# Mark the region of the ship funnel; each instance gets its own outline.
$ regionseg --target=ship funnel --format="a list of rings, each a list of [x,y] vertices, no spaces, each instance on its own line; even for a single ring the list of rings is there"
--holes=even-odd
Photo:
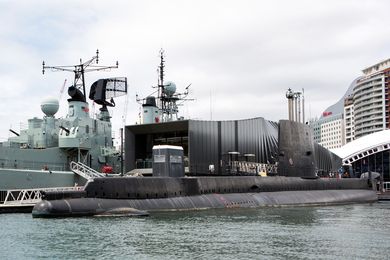
[[[158,123],[160,120],[159,110],[156,104],[156,100],[154,96],[147,96],[145,102],[142,106],[142,124],[147,124]]]
[[[147,106],[156,106],[156,100],[154,96],[150,96],[146,97],[146,100],[144,105]]]

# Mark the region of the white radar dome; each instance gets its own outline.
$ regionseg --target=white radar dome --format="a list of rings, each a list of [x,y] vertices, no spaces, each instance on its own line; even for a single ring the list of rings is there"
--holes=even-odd
[[[170,81],[169,81],[165,84],[164,85],[164,93],[168,96],[172,96],[176,91],[176,87],[175,83],[174,83]]]
[[[58,99],[51,97],[47,97],[49,98],[45,98],[41,103],[41,109],[44,114],[49,117],[52,117],[58,112],[59,108],[59,103]]]

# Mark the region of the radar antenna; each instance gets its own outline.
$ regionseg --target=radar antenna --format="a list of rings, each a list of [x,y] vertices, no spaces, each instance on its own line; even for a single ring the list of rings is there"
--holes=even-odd
[[[176,120],[180,120],[184,118],[178,116],[179,111],[178,106],[182,105],[186,101],[190,101],[194,99],[188,99],[190,84],[186,87],[184,92],[180,93],[176,92],[176,84],[170,81],[164,82],[165,72],[165,63],[164,56],[165,52],[162,48],[159,53],[160,53],[160,63],[157,70],[158,77],[157,82],[157,86],[153,86],[151,87],[158,90],[156,90],[145,98],[140,98],[138,94],[136,94],[136,101],[141,104],[143,108],[139,115],[142,123],[149,123],[166,122]],[[157,96],[154,95],[157,93]]]
[[[99,57],[99,50],[96,51],[96,56],[94,56],[89,60],[83,63],[81,58],[80,60],[80,64],[74,65],[70,65],[50,66],[46,66],[45,61],[43,61],[42,66],[42,73],[44,74],[46,69],[50,69],[53,71],[64,71],[73,72],[75,76],[74,78],[74,82],[73,87],[75,88],[83,91],[82,93],[84,96],[84,101],[86,101],[85,98],[86,94],[85,85],[85,79],[84,74],[88,72],[106,70],[114,68],[118,68],[118,62],[117,60],[116,65],[111,66],[107,66],[93,65],[94,63],[98,65]]]
[[[96,103],[103,106],[106,110],[106,106],[115,107],[115,103],[113,98],[116,97],[122,96],[127,94],[127,77],[115,77],[117,78],[112,78],[100,79],[92,84],[89,97],[92,100]]]

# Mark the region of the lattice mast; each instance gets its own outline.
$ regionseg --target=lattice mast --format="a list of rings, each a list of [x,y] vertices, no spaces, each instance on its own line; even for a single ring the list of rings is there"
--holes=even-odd
[[[161,121],[164,122],[175,120],[178,120],[178,113],[179,111],[177,102],[180,101],[184,102],[191,99],[186,99],[189,93],[188,90],[191,84],[185,88],[185,92],[181,93],[176,93],[176,87],[175,83],[169,81],[167,82],[164,81],[165,72],[164,70],[165,68],[164,51],[162,48],[160,51],[160,64],[158,68],[158,76],[159,74],[158,83],[158,97],[161,116]]]
[[[74,65],[47,66],[45,65],[45,61],[43,61],[42,66],[42,73],[44,74],[46,69],[50,69],[53,71],[66,71],[74,73],[74,79],[73,86],[83,92],[84,98],[85,103],[86,92],[85,85],[85,73],[95,71],[107,70],[109,69],[118,68],[118,61],[116,61],[116,64],[112,66],[108,66],[92,65],[94,64],[98,64],[99,60],[99,50],[96,51],[96,56],[94,56],[89,60],[83,63],[80,57],[80,64]]]

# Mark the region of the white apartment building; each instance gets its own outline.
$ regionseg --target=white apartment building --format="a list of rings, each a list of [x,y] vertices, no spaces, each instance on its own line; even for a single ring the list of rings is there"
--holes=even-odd
[[[363,75],[353,81],[344,95],[338,102],[326,109],[321,118],[317,120],[311,120],[310,125],[313,131],[314,141],[329,149],[334,149],[361,137],[370,134],[390,128],[390,107],[389,103],[390,93],[390,59],[387,59],[363,70]]]
[[[319,144],[328,149],[333,149],[338,148],[344,145],[345,144],[344,135],[344,125],[343,114],[339,114],[335,115],[329,115],[320,119],[321,120],[320,129],[321,136],[321,140]]]
[[[369,67],[363,70],[364,76],[356,82],[353,92],[353,104],[354,116],[355,138],[357,138],[388,128],[389,122],[389,106],[388,102],[389,96],[389,89],[388,87],[390,71],[390,59],[384,61]]]
[[[344,126],[345,128],[344,133],[344,137],[345,143],[349,143],[355,139],[354,120],[354,115],[353,96],[351,95],[347,97],[346,96],[344,103],[344,114],[343,112],[344,118]]]

